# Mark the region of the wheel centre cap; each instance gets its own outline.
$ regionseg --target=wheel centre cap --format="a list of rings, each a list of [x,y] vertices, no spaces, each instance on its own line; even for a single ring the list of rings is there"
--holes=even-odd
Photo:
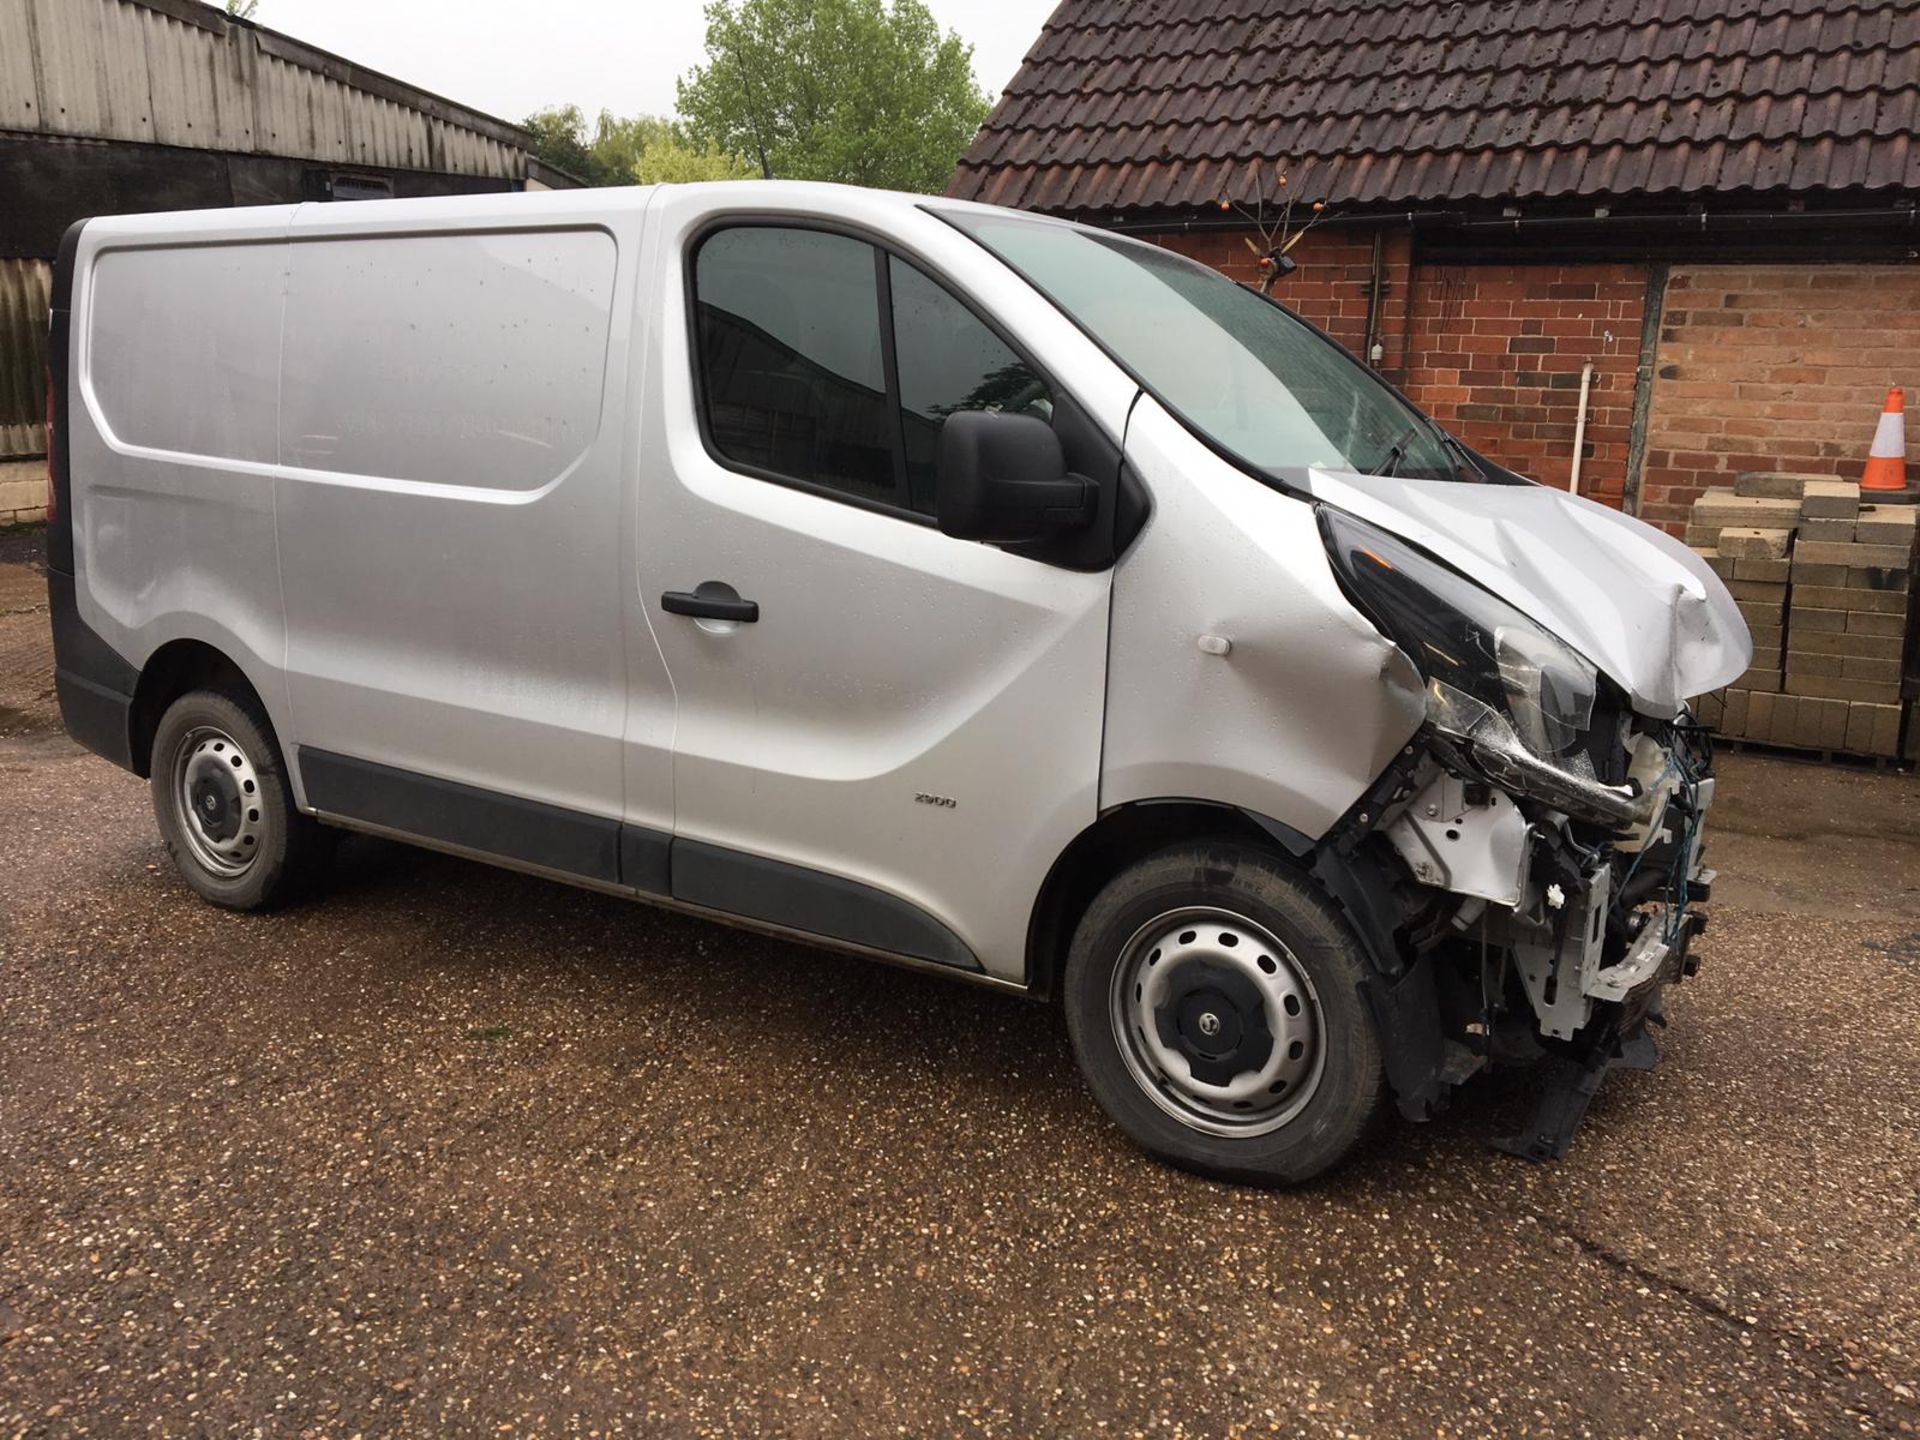
[[[195,822],[210,839],[220,841],[232,838],[240,828],[240,791],[230,777],[214,770],[194,780],[189,793]]]
[[[1177,1025],[1184,1042],[1183,1049],[1212,1058],[1225,1058],[1238,1048],[1247,1026],[1243,1012],[1232,997],[1210,987],[1189,992],[1180,1003]]]
[[[1274,1042],[1259,989],[1232,966],[1197,958],[1184,963],[1168,978],[1166,992],[1155,1010],[1154,1019],[1162,1043],[1186,1059],[1193,1078],[1206,1084],[1225,1085],[1242,1072],[1259,1069],[1271,1054]]]

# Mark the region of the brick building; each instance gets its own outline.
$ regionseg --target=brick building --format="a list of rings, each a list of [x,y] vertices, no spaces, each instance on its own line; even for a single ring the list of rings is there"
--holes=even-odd
[[[1250,281],[1260,277],[1248,212],[1274,213],[1284,172],[1297,230],[1315,201],[1326,206],[1273,293],[1364,356],[1467,442],[1550,484],[1569,484],[1587,381],[1578,488],[1679,532],[1696,495],[1751,469],[1858,474],[1889,383],[1920,383],[1920,144],[1920,0],[1521,0],[1158,0],[1063,0],[961,164],[948,193],[1073,218],[1154,239]]]

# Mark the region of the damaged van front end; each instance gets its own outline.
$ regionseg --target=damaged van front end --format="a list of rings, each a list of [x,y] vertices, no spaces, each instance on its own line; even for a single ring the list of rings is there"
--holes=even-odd
[[[1751,641],[1724,589],[1689,553],[1631,520],[1538,486],[1397,483],[1393,505],[1363,477],[1316,475],[1321,526],[1335,570],[1350,599],[1407,655],[1425,682],[1426,724],[1337,840],[1361,910],[1384,911],[1409,971],[1378,986],[1376,1020],[1398,1040],[1419,1010],[1440,1020],[1440,1049],[1425,1075],[1396,1076],[1404,1109],[1425,1115],[1462,1079],[1494,1064],[1539,1063],[1542,1082],[1533,1119],[1502,1146],[1536,1160],[1563,1155],[1602,1077],[1615,1066],[1647,1069],[1658,1057],[1648,1027],[1663,1024],[1663,991],[1692,973],[1713,874],[1704,864],[1704,826],[1714,798],[1711,739],[1681,699],[1724,684],[1746,667]],[[1559,576],[1528,578],[1514,557],[1551,553]]]
[[[1686,703],[1733,681],[1750,665],[1751,636],[1725,587],[1696,554],[1634,517],[1511,473],[1467,448],[1363,362],[1281,305],[1161,247],[1081,227],[970,207],[942,212],[1057,305],[1140,386],[1124,434],[1125,467],[1151,498],[1152,515],[1115,566],[1100,802],[1116,827],[1141,805],[1209,831],[1207,846],[1142,819],[1132,823],[1166,852],[1144,856],[1092,902],[1064,969],[1070,1032],[1103,1106],[1156,1154],[1211,1173],[1290,1182],[1319,1173],[1357,1140],[1384,1078],[1407,1118],[1426,1119],[1470,1076],[1501,1064],[1531,1064],[1540,1083],[1538,1112],[1507,1147],[1538,1159],[1562,1154],[1608,1069],[1651,1064],[1665,988],[1690,973],[1709,883],[1702,838],[1714,791],[1710,738]],[[1282,1033],[1303,1073],[1275,1070]],[[1289,967],[1317,985],[1314,996],[1285,989]]]

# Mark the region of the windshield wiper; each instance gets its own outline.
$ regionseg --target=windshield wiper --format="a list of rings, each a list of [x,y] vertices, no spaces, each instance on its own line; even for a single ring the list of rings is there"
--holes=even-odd
[[[1406,428],[1387,450],[1381,461],[1375,466],[1368,469],[1368,474],[1392,476],[1404,458],[1409,445],[1422,428],[1418,421]]]
[[[1440,429],[1439,434],[1443,445],[1455,459],[1455,479],[1485,483],[1487,478],[1470,452],[1458,439],[1448,432]]]

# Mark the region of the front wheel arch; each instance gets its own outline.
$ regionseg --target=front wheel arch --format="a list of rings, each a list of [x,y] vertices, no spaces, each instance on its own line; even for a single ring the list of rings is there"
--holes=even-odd
[[[1183,798],[1136,801],[1104,813],[1070,842],[1051,868],[1034,903],[1028,929],[1026,973],[1029,992],[1041,1000],[1057,997],[1074,930],[1099,891],[1121,871],[1157,852],[1178,844],[1223,841],[1264,848],[1297,861],[1313,852],[1313,840],[1283,824],[1230,804]]]

